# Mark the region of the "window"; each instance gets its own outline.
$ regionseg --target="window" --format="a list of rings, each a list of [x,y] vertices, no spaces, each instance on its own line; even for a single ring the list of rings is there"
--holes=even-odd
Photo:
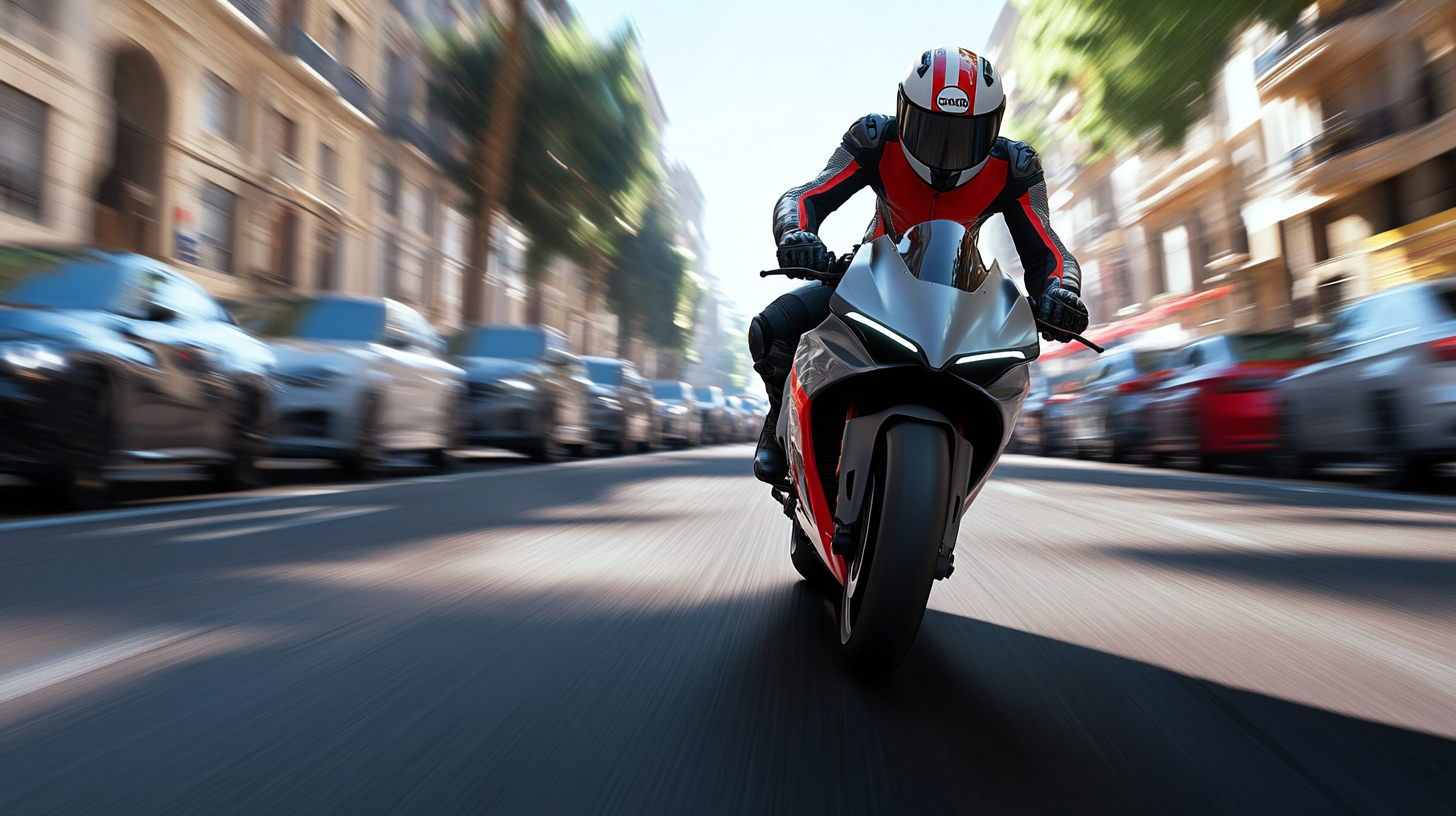
[[[206,72],[204,79],[203,120],[204,126],[208,132],[235,143],[238,141],[239,125],[239,94],[235,88],[211,72]]]
[[[225,319],[223,310],[204,290],[193,282],[171,272],[160,273],[161,279],[153,299],[155,303],[170,309],[187,319],[216,321]]]
[[[391,215],[397,214],[399,207],[399,198],[400,176],[398,168],[390,162],[374,165],[372,184],[376,208],[381,209]]]
[[[45,141],[48,108],[44,103],[0,82],[0,210],[38,222],[41,215],[41,195],[44,175]]]
[[[233,246],[237,201],[237,196],[228,190],[206,181],[202,191],[199,224],[199,265],[220,272],[233,273]]]
[[[282,207],[274,223],[273,248],[273,269],[275,280],[287,286],[293,286],[297,280],[295,267],[297,251],[298,217],[291,208]]]
[[[1165,291],[1174,294],[1185,294],[1193,291],[1193,272],[1191,263],[1188,228],[1179,226],[1162,234],[1165,280]]]
[[[319,291],[332,291],[338,287],[338,267],[339,233],[337,228],[330,226],[324,226],[319,229],[315,277],[315,286]]]
[[[298,157],[298,127],[296,122],[292,119],[275,110],[273,117],[274,135],[273,140],[275,149],[284,156],[296,161]]]
[[[351,25],[335,10],[330,15],[330,50],[335,59],[345,70],[349,69],[352,63],[353,41],[353,33]]]
[[[320,142],[320,173],[323,180],[328,184],[335,187],[339,187],[339,178],[338,153],[333,147],[326,143]]]

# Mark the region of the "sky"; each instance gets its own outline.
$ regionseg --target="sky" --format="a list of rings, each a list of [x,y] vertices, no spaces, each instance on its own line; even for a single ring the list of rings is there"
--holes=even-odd
[[[757,271],[776,267],[771,227],[773,206],[783,192],[814,177],[822,169],[848,126],[867,113],[893,114],[898,81],[925,49],[945,45],[982,51],[1004,0],[941,0],[914,2],[843,0],[702,2],[698,0],[571,0],[591,32],[600,37],[630,22],[637,29],[642,49],[669,119],[664,139],[668,157],[689,167],[704,190],[708,269],[735,311],[749,317],[794,284],[781,278],[759,279]],[[872,214],[872,194],[866,188],[824,222],[820,233],[831,251],[846,252],[860,239]]]

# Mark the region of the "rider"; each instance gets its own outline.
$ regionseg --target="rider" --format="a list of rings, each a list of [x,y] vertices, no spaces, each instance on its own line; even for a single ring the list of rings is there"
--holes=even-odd
[[[925,52],[900,82],[896,117],[870,114],[851,125],[823,171],[809,183],[791,189],[779,199],[773,216],[779,266],[828,270],[834,258],[816,234],[823,220],[865,185],[876,193],[876,213],[864,237],[867,241],[885,234],[897,238],[906,228],[934,219],[956,220],[973,231],[994,214],[1002,214],[1025,268],[1025,283],[1039,320],[1061,331],[1043,331],[1045,339],[1065,342],[1088,326],[1088,313],[1080,297],[1080,268],[1050,226],[1046,188],[1038,155],[1030,146],[998,137],[1006,101],[1001,81],[989,61],[965,49],[939,48]],[[787,459],[774,434],[784,389],[800,336],[828,317],[833,286],[815,282],[779,297],[751,321],[748,340],[754,367],[766,384],[770,406],[753,464],[756,478],[777,485],[787,478]]]

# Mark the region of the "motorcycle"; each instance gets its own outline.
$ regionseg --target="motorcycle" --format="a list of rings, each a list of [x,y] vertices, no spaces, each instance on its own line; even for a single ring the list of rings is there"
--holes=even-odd
[[[1029,366],[1039,355],[1038,324],[1028,300],[996,263],[987,268],[975,244],[975,233],[953,221],[932,221],[910,228],[898,241],[885,235],[845,256],[827,272],[799,267],[760,272],[837,283],[828,319],[801,337],[786,386],[776,433],[789,458],[789,481],[773,490],[792,524],[790,553],[795,568],[810,583],[839,596],[839,639],[846,662],[862,672],[889,672],[904,660],[920,628],[933,582],[952,575],[959,526],[1007,444],[1030,386]]]

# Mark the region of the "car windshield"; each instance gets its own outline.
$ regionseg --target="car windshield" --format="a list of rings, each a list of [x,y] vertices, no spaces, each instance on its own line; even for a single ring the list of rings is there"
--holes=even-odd
[[[542,358],[545,350],[545,335],[539,331],[523,328],[487,328],[458,334],[451,340],[450,351],[459,357],[484,357],[521,360]]]
[[[619,363],[605,361],[587,361],[586,365],[589,378],[596,384],[612,386],[619,386],[623,369]]]
[[[1241,362],[1282,361],[1298,360],[1309,355],[1310,337],[1309,333],[1294,331],[1230,336],[1230,340],[1235,358]]]
[[[969,292],[974,291],[982,285],[988,273],[975,244],[975,234],[956,222],[942,220],[924,223],[910,228],[897,245],[897,249],[911,274],[923,281],[949,286]]]
[[[63,309],[106,309],[113,303],[125,277],[125,268],[112,260],[93,256],[20,249],[0,249],[0,304],[23,307]]]
[[[683,390],[681,384],[676,382],[655,382],[652,387],[653,396],[662,400],[681,400],[683,395]]]
[[[705,402],[710,402],[714,401],[714,396],[711,387],[698,387],[694,389],[695,396],[698,401]]]
[[[1139,374],[1146,374],[1165,370],[1174,350],[1159,350],[1149,350],[1135,351],[1132,356],[1134,367]]]
[[[382,302],[338,300],[283,300],[257,304],[240,310],[238,321],[245,329],[259,336],[267,337],[350,342],[368,342],[377,339],[382,333],[384,321],[384,308]]]

